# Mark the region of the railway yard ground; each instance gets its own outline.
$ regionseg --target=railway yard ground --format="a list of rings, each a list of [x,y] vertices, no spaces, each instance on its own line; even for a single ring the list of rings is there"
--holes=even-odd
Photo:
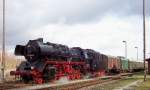
[[[128,77],[117,81],[115,82],[110,82],[109,84],[109,82],[105,84],[101,84],[93,86],[92,85],[90,89],[87,90],[150,90],[150,75],[147,75],[147,78],[145,82],[143,82],[143,73],[139,72],[141,73],[137,73],[132,76],[133,77]]]
[[[13,82],[8,82],[4,84],[1,83],[0,86],[0,90],[8,90],[6,89],[11,90],[150,90],[150,75],[147,75],[147,79],[144,83],[143,80],[143,73],[137,73],[133,74],[134,75],[127,77],[129,76],[123,76],[107,77],[99,79],[92,80],[94,79],[84,80],[83,81],[81,80],[71,81],[71,84],[70,82],[66,82],[62,83],[62,82],[58,84],[45,84],[43,85],[27,84],[19,83],[21,84],[16,84]]]

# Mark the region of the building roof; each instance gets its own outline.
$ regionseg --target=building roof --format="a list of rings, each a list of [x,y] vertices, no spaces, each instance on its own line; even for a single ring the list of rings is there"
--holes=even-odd
[[[150,58],[147,58],[146,61],[150,61]]]

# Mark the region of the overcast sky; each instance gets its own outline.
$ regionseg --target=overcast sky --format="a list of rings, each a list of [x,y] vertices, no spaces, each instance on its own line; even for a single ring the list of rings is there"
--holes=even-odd
[[[133,47],[138,46],[139,48],[139,56],[142,60],[142,50],[143,44],[142,39],[143,41],[142,24],[142,0],[6,0],[6,43],[7,47],[6,48],[8,52],[12,53],[14,52],[14,48],[16,44],[25,44],[31,39],[35,39],[40,37],[44,38],[45,43],[47,41],[55,43],[59,43],[67,45],[71,47],[75,47],[90,48],[98,51],[101,53],[117,56],[124,56],[124,45],[122,41],[126,39],[128,46],[128,57],[136,59],[136,49]],[[146,30],[147,38],[147,58],[150,51],[150,22],[150,0],[146,0],[146,14],[147,32]],[[0,37],[2,33],[2,0],[1,0],[0,5],[0,16],[1,14],[0,23],[0,31],[1,29]]]

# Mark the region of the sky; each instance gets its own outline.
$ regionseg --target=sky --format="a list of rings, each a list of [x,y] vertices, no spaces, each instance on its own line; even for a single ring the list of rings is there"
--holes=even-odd
[[[124,56],[124,45],[123,40],[127,41],[128,53],[128,58],[132,58],[132,59],[136,60],[136,49],[133,47],[138,46],[139,48],[139,59],[142,60],[143,56],[142,52],[143,50],[143,43],[142,10],[142,0],[6,0],[6,48],[7,52],[13,54],[15,45],[20,44],[27,44],[28,40],[40,38],[44,38],[45,43],[48,41],[54,43],[58,43],[67,45],[70,47],[80,47],[85,49],[88,48],[93,49],[102,53],[115,56]],[[150,0],[146,0],[146,57],[150,57],[150,42],[150,29]],[[0,2],[0,36],[2,36],[2,0]],[[0,46],[2,41],[1,38],[3,37],[0,37]]]

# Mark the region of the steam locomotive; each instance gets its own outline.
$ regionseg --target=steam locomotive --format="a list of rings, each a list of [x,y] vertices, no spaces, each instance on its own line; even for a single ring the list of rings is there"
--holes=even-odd
[[[66,77],[70,80],[79,79],[83,78],[88,75],[90,77],[96,77],[103,76],[107,74],[115,74],[120,72],[121,70],[121,64],[120,66],[121,61],[119,58],[102,54],[94,50],[90,49],[83,49],[79,47],[75,47],[69,48],[68,46],[59,44],[52,43],[48,42],[44,43],[42,38],[38,38],[40,39],[33,40],[29,40],[29,42],[25,45],[16,45],[15,51],[15,55],[20,56],[24,56],[26,59],[27,60],[23,62],[17,67],[16,71],[11,71],[10,74],[19,77],[24,81],[26,82],[33,81],[38,84],[60,79],[62,77]]]

